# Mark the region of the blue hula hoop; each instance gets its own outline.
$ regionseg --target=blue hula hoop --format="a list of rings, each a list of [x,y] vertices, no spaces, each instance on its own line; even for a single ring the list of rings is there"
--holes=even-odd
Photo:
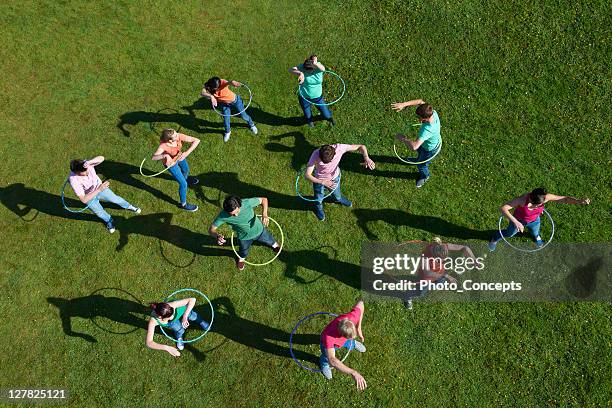
[[[310,98],[306,98],[302,93],[302,85],[298,85],[298,94],[304,99],[310,103],[317,106],[327,106],[332,105],[340,101],[344,95],[346,90],[346,85],[344,81],[341,76],[333,71],[327,69],[322,73],[328,73],[332,75],[337,77],[341,81],[343,88],[341,95],[335,100],[331,102],[327,103],[315,103],[310,100]]]
[[[312,199],[306,198],[300,193],[299,188],[299,179],[301,175],[302,171],[301,169],[297,174],[295,185],[296,195],[306,201],[313,202],[321,202],[333,194],[339,186],[341,181],[341,171],[339,174],[338,183],[337,183],[335,188],[332,190],[320,200],[316,199]],[[326,188],[328,187],[323,187]]]
[[[297,324],[292,331],[290,335],[289,344],[289,348],[292,359],[297,363],[299,367],[314,372],[321,372],[321,369],[315,369],[306,366],[301,363],[295,356],[293,349],[293,337],[300,325],[305,321],[315,316],[320,315],[329,315],[333,317],[338,317],[338,315],[333,313],[327,312],[316,312],[302,318]],[[340,361],[344,362],[350,353],[350,348],[347,353]]]
[[[64,208],[66,210],[72,213],[81,213],[85,211],[89,208],[90,204],[93,200],[93,199],[83,208],[79,210],[73,210],[67,207],[65,203],[64,193],[66,185],[69,183],[69,176],[65,181],[62,187],[60,197],[61,197],[61,201]]]
[[[163,300],[166,302],[176,295],[176,294],[189,291],[194,292],[202,296],[208,303],[210,307],[211,311],[211,319],[209,323],[208,327],[202,334],[195,338],[190,340],[183,340],[183,343],[193,343],[199,340],[205,336],[209,332],[212,327],[214,319],[214,309],[212,303],[206,295],[200,291],[192,288],[186,288],[177,290],[169,295]],[[161,325],[159,325],[161,332],[169,339],[175,342],[179,342],[176,339],[170,336],[166,333]],[[160,322],[156,319],[158,323]]]

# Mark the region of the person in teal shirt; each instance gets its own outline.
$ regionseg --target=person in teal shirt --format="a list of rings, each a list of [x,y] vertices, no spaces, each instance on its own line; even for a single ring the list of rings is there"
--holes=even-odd
[[[417,99],[406,102],[393,103],[392,108],[397,111],[401,111],[406,107],[417,105],[416,113],[421,123],[417,139],[413,141],[408,139],[404,134],[397,134],[396,138],[400,141],[404,142],[409,148],[418,152],[417,162],[425,161],[434,156],[440,147],[441,139],[440,131],[441,127],[439,116],[432,106],[421,99]],[[428,166],[429,162],[417,165],[419,176],[416,182],[416,188],[422,187],[429,178],[430,174]]]
[[[209,229],[209,233],[216,239],[219,245],[223,245],[226,241],[223,235],[218,233],[217,229],[225,223],[229,224],[237,236],[239,249],[236,265],[239,270],[245,269],[245,260],[251,246],[256,240],[272,248],[274,252],[279,253],[280,247],[272,235],[266,228],[269,224],[268,209],[268,201],[266,197],[252,198],[248,198],[242,199],[236,196],[230,196],[225,199],[223,205],[223,209],[215,219]],[[253,209],[261,204],[262,206],[262,213],[261,220],[256,216]]]
[[[309,127],[314,127],[314,123],[312,118],[311,105],[315,104],[325,119],[333,126],[335,122],[323,96],[323,79],[325,68],[318,60],[317,55],[312,55],[302,63],[289,69],[289,72],[297,76],[299,85],[298,96],[298,100],[304,114],[304,116]]]

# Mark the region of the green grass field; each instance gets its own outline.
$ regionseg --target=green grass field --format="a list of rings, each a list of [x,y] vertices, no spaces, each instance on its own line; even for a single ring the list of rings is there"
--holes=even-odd
[[[363,326],[368,353],[350,356],[346,363],[363,373],[369,388],[359,393],[351,377],[337,373],[332,381],[298,368],[288,355],[289,332],[302,316],[318,311],[347,312],[359,295],[359,255],[362,243],[371,240],[393,242],[441,237],[447,241],[483,243],[496,227],[499,204],[543,184],[553,193],[592,198],[591,206],[549,205],[557,223],[556,242],[611,242],[611,80],[610,13],[605,1],[484,2],[348,1],[276,1],[91,2],[67,1],[7,1],[0,4],[2,163],[0,167],[0,224],[4,233],[1,260],[3,326],[0,388],[69,388],[72,406],[264,406],[464,406],[468,407],[609,406],[612,365],[610,303],[598,302],[550,303],[422,303],[409,313],[399,302],[368,302]],[[284,227],[286,243],[279,260],[266,267],[236,271],[230,247],[218,247],[205,232],[226,194],[269,197],[272,216]],[[184,286],[203,290],[218,307],[214,331],[177,358],[145,347],[143,304]],[[347,155],[343,162],[343,193],[354,202],[353,210],[327,204],[327,220],[321,223],[294,194],[295,173],[318,145],[337,142],[366,144],[378,167],[373,173],[362,170],[359,155]],[[140,216],[112,208],[118,231],[110,235],[92,214],[73,215],[61,208],[59,192],[72,158],[107,157],[99,171],[116,193],[144,209]],[[444,149],[431,166],[432,178],[420,191],[414,188],[416,169],[401,164],[392,154],[393,135],[415,121],[413,110],[394,113],[390,103],[420,97],[432,103],[441,117]],[[201,208],[194,214],[176,208],[177,184],[167,175],[145,180],[137,171],[141,160],[152,153],[164,123],[203,140],[189,160],[192,174],[200,176],[201,186],[187,196]],[[312,53],[347,81],[347,94],[333,109],[337,127],[318,122],[314,130],[301,125],[295,78],[286,71]],[[197,100],[203,82],[214,75],[247,82],[255,94],[250,112],[261,132],[254,137],[239,119],[233,119],[232,140],[222,143],[222,119]],[[252,260],[262,259],[270,253],[256,247]]]

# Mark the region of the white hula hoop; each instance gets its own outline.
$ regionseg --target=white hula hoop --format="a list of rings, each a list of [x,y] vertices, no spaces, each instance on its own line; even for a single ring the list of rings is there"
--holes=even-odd
[[[213,106],[213,110],[218,114],[223,117],[227,116],[231,117],[233,116],[237,116],[241,114],[247,110],[249,108],[252,101],[252,92],[248,85],[244,84],[246,83],[241,83],[241,86],[243,86],[248,90],[249,94],[249,100],[246,106],[245,106],[243,110],[235,114],[232,114],[226,115],[218,111],[214,105]]]
[[[503,240],[507,245],[516,250],[530,253],[539,251],[543,249],[551,243],[554,236],[555,229],[555,225],[551,215],[548,211],[544,209],[543,211],[547,216],[550,221],[552,226],[552,230],[551,235],[547,242],[540,247],[533,249],[525,249],[515,246],[508,241],[504,236],[502,232],[501,225],[502,227],[502,221],[505,217],[502,215],[499,219],[498,225],[498,229]]]

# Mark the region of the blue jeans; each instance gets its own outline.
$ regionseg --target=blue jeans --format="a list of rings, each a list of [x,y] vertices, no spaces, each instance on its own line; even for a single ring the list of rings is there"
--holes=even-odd
[[[179,184],[179,190],[180,204],[183,205],[186,203],[186,197],[188,184],[187,183],[187,178],[189,175],[189,167],[186,159],[185,159],[178,162],[168,170]]]
[[[257,238],[249,240],[238,240],[238,245],[239,247],[238,254],[240,258],[245,259],[248,254],[250,248],[255,241],[260,242],[271,247],[276,242],[274,238],[268,230],[264,227],[263,231]]]
[[[329,366],[329,360],[327,356],[327,352],[324,348],[323,344],[321,342],[320,347],[321,351],[320,362],[320,368],[322,369],[327,366]],[[355,347],[355,340],[353,339],[347,339],[343,346],[341,347],[345,348],[349,350],[353,350]],[[334,349],[338,351],[339,348],[335,346]]]
[[[182,338],[185,331],[185,329],[182,325],[181,321],[182,317],[178,320],[169,324],[168,327],[174,332],[176,339]],[[194,322],[199,325],[203,320],[196,312],[192,310],[188,317],[189,322]]]
[[[303,111],[305,117],[308,122],[312,121],[311,103],[321,104],[325,103],[323,96],[321,96],[318,98],[311,99],[307,99],[298,94],[299,103]],[[315,105],[324,117],[326,119],[331,119],[332,115],[327,105]]]
[[[243,101],[239,95],[236,95],[234,102],[228,104],[224,103],[219,103],[219,105],[223,114],[225,131],[227,133],[231,131],[230,122],[231,108],[233,107],[239,112],[244,111],[239,115],[250,127],[254,127],[254,122],[244,109]]]
[[[426,150],[422,146],[417,149],[418,155],[416,161],[418,162],[422,161],[427,160],[433,156],[437,152],[438,148],[434,148],[434,149],[430,151]],[[419,174],[419,179],[424,179],[429,177],[430,173],[428,167],[429,162],[427,163],[417,165],[417,169]]]
[[[317,201],[315,203],[315,207],[322,210],[323,206],[323,198],[325,195],[325,190],[328,188],[321,184],[317,183],[313,183],[314,196]],[[342,203],[346,203],[348,200],[342,196],[340,182],[341,184],[341,177],[340,175],[333,180],[337,187],[331,195],[337,202]]]
[[[116,204],[125,209],[128,209],[132,207],[131,204],[121,197],[116,195],[109,187],[98,194],[91,200],[87,204],[92,212],[106,223],[108,223],[112,219],[110,215],[105,211],[100,202],[100,201],[109,202]]]
[[[525,223],[521,220],[519,220],[524,226],[533,236],[535,238],[539,237],[540,231],[540,216],[534,221],[529,223]],[[514,223],[510,222],[507,228],[502,231],[504,237],[506,238],[514,236],[518,231]],[[497,242],[502,239],[502,236],[498,230],[490,241]]]

